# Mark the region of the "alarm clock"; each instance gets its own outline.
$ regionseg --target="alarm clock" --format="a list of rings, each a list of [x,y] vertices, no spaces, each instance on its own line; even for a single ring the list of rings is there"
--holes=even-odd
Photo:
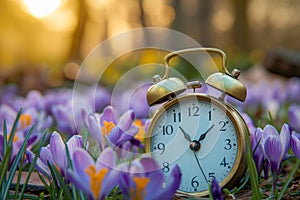
[[[147,99],[149,106],[164,103],[155,113],[150,123],[145,142],[146,150],[159,164],[161,168],[167,177],[173,165],[178,164],[182,174],[180,186],[175,194],[179,196],[190,196],[195,197],[204,196],[209,194],[209,185],[214,178],[219,182],[220,186],[229,188],[234,186],[244,175],[246,168],[246,145],[245,138],[249,132],[246,124],[239,112],[230,104],[226,102],[224,97],[228,95],[240,101],[244,101],[247,94],[246,88],[238,79],[240,72],[234,68],[233,73],[229,73],[226,67],[226,55],[222,50],[214,48],[191,48],[173,52],[167,55],[164,59],[164,65],[165,73],[162,78],[158,75],[153,76],[154,84],[147,90]],[[217,97],[207,94],[201,93],[197,93],[195,89],[201,87],[200,81],[195,81],[184,84],[179,78],[173,77],[169,77],[169,63],[170,59],[177,55],[192,52],[202,52],[215,53],[222,57],[222,63],[221,70],[210,75],[205,82],[209,86],[221,91],[221,95]],[[192,89],[190,93],[181,94],[187,89]]]

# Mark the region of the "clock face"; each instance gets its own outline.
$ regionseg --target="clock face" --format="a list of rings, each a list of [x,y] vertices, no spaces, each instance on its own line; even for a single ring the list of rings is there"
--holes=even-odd
[[[184,193],[206,193],[210,182],[215,178],[223,186],[228,182],[229,176],[232,176],[238,165],[239,139],[234,119],[227,108],[222,104],[206,96],[197,96],[195,95],[187,97],[189,95],[169,103],[154,116],[152,124],[150,127],[150,150],[152,157],[156,159],[167,177],[172,166],[176,164],[180,167],[182,175],[181,182],[178,191]]]

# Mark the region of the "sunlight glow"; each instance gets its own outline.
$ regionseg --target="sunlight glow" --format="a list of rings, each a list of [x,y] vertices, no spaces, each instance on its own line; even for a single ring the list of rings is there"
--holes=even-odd
[[[49,15],[57,10],[61,4],[61,0],[23,0],[23,2],[25,5],[30,14],[37,18],[41,18],[46,16]]]
[[[227,31],[231,29],[233,25],[234,21],[234,17],[233,16],[228,10],[223,10],[221,9],[216,12],[215,13],[212,19],[213,25],[220,31]]]

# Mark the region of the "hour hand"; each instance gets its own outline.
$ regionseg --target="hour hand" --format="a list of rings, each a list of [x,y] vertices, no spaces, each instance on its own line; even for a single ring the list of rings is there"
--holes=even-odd
[[[188,134],[183,130],[181,126],[179,126],[179,128],[184,135],[184,137],[188,142],[192,142],[192,141],[189,134]]]
[[[205,140],[206,134],[214,127],[214,123],[205,133],[201,134],[198,140],[197,141],[199,142],[203,140],[204,138]]]

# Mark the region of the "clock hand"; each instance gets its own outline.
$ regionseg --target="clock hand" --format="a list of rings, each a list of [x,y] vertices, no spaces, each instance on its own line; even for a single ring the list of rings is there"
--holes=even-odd
[[[197,142],[203,141],[201,140],[205,139],[206,135],[215,125],[214,123],[205,133],[201,134],[199,140],[198,138]]]
[[[179,126],[179,128],[184,135],[184,138],[188,141],[190,142],[190,149],[195,152],[196,151],[198,151],[199,150],[201,146],[199,142],[196,140],[194,140],[192,141],[189,135],[190,134],[188,134],[183,130],[181,126]]]
[[[200,169],[202,173],[202,174],[204,177],[207,183],[208,183],[208,179],[206,177],[202,167],[201,166],[198,158],[195,152],[193,152],[197,162],[198,166]]]
[[[183,130],[181,126],[179,126],[179,128],[184,135],[184,138],[189,142],[191,142],[192,141],[189,135],[190,134],[188,134]]]

